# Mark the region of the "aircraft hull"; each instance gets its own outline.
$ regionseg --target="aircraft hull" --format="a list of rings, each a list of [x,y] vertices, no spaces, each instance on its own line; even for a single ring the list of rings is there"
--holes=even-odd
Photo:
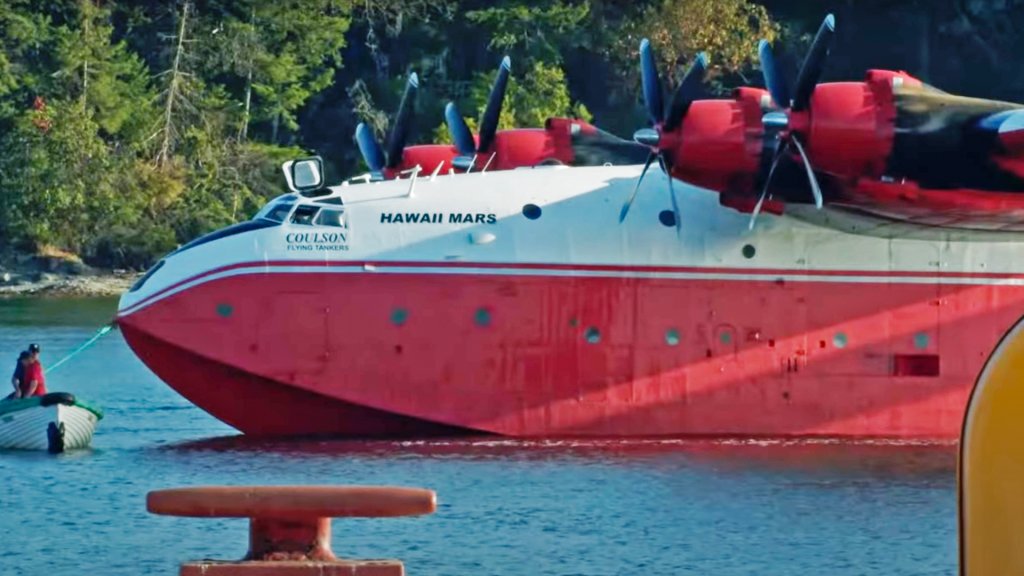
[[[121,311],[119,321],[131,349],[164,381],[210,414],[251,435],[413,436],[479,433],[513,436],[649,437],[654,436],[806,436],[956,439],[970,387],[999,338],[1024,314],[1024,287],[1015,275],[787,269],[436,262],[341,262],[282,260],[242,262],[200,273]]]

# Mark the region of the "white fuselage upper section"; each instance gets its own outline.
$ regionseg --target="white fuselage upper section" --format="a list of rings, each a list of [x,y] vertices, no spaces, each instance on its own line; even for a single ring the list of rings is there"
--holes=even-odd
[[[190,279],[214,269],[231,276],[232,266],[264,262],[269,267],[287,267],[289,262],[322,262],[329,268],[355,267],[373,272],[373,263],[445,263],[438,273],[475,273],[474,263],[523,264],[537,273],[593,275],[696,277],[714,276],[724,269],[751,279],[816,278],[851,281],[941,282],[944,276],[970,276],[966,283],[1019,283],[1022,279],[999,276],[1024,274],[1024,242],[993,239],[979,240],[962,231],[937,232],[924,239],[852,233],[790,216],[761,215],[751,231],[749,216],[719,204],[717,193],[674,182],[681,212],[681,231],[660,222],[659,213],[671,209],[667,175],[650,169],[625,222],[619,223],[620,209],[639,178],[641,166],[574,167],[552,166],[486,173],[429,176],[331,188],[334,203],[300,197],[296,205],[317,206],[341,213],[331,226],[293,223],[295,212],[279,225],[228,236],[170,255],[141,287],[122,296],[122,314],[188,288]],[[493,273],[515,273],[514,266],[505,266]],[[537,271],[537,265],[551,265],[550,272]],[[816,215],[820,221],[829,219],[827,211]]]

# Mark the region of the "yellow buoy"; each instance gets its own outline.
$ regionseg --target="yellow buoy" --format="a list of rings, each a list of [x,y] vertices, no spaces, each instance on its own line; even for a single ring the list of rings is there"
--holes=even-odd
[[[990,357],[976,383],[968,404],[961,436],[958,472],[960,530],[960,573],[964,576],[1001,576],[1024,573],[1024,320],[1020,320],[1004,337]]]

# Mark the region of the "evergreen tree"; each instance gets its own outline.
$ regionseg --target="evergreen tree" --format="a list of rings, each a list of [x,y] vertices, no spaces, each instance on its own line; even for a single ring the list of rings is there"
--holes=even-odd
[[[279,143],[280,129],[296,130],[298,126],[296,118],[297,110],[313,95],[332,85],[336,68],[340,66],[346,33],[350,24],[350,6],[331,0],[245,0],[231,3],[230,11],[225,10],[207,47],[207,70],[214,75],[220,75],[228,92],[243,105],[239,136],[245,139],[253,122],[269,126],[269,142]]]
[[[50,67],[54,30],[48,14],[38,10],[30,0],[8,0],[0,3],[0,127],[3,127],[31,103],[34,95],[38,94],[42,80]]]
[[[636,50],[641,36],[652,39],[666,83],[674,84],[698,51],[707,51],[712,63],[707,87],[720,94],[740,84],[761,85],[756,54],[757,39],[782,40],[781,65],[799,54],[821,20],[823,10],[795,0],[549,0],[53,0],[3,0],[0,9],[0,250],[69,250],[98,265],[144,267],[166,251],[212,229],[247,217],[283,188],[279,167],[285,159],[314,151],[325,155],[330,175],[345,176],[362,162],[351,136],[357,121],[368,118],[383,133],[396,109],[409,71],[420,74],[421,86],[411,143],[448,138],[441,112],[446,101],[455,99],[473,127],[482,111],[499,59],[511,55],[513,72],[499,128],[540,127],[549,116],[591,117],[602,128],[625,136],[646,122],[641,106]],[[946,5],[916,2],[881,11],[872,3],[852,3],[842,11],[840,27],[851,30],[900,29],[906,34],[883,43],[865,41],[865,34],[839,34],[825,75],[831,79],[858,77],[868,65],[926,73],[936,85],[979,96],[1011,98],[1024,76],[994,72],[996,63],[1013,59],[1021,47],[1012,27],[1024,23],[1024,9],[1016,2]]]
[[[140,143],[155,120],[154,93],[150,86],[148,70],[140,59],[128,50],[124,41],[113,43],[109,9],[97,5],[95,0],[79,0],[77,17],[69,24],[62,25],[55,30],[56,42],[55,58],[58,69],[52,76],[58,84],[51,91],[69,99],[76,98],[82,107],[100,127],[106,137],[128,143]]]

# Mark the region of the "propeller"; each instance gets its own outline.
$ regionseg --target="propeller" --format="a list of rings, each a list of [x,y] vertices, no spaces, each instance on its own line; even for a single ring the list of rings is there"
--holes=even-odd
[[[776,106],[784,110],[770,112],[762,118],[766,132],[772,132],[774,137],[772,160],[760,195],[752,213],[748,228],[752,229],[766,199],[778,164],[789,152],[792,147],[801,158],[817,209],[823,208],[823,196],[812,166],[801,141],[802,135],[789,125],[789,113],[809,111],[812,95],[821,77],[835,31],[834,15],[828,14],[822,23],[802,64],[794,89],[790,91],[775,61],[771,45],[763,39],[759,44],[759,56],[766,86]]]
[[[372,173],[377,174],[382,173],[385,163],[385,158],[384,153],[371,130],[366,124],[361,122],[357,126],[355,134],[356,142],[365,161]]]
[[[475,144],[471,131],[453,101],[447,104],[445,110],[445,120],[451,136],[459,155],[453,162],[454,166],[462,170],[468,170],[472,168],[478,155],[489,152],[494,143],[511,69],[511,59],[506,55],[502,60],[488,99],[481,121],[479,133],[479,140]]]
[[[657,159],[660,167],[668,177],[669,193],[672,201],[677,232],[681,231],[681,222],[680,213],[671,177],[671,157],[668,150],[660,150],[662,134],[673,132],[680,127],[692,103],[703,94],[702,84],[707,66],[707,56],[703,53],[698,54],[677,88],[667,108],[663,104],[661,82],[657,70],[656,61],[649,40],[645,38],[640,43],[641,80],[645,106],[651,123],[654,127],[641,129],[634,133],[634,141],[651,149],[640,176],[631,194],[622,207],[619,219],[620,223],[624,221],[638,193],[641,184],[651,164]]]
[[[355,133],[356,142],[365,161],[372,173],[380,177],[385,168],[392,169],[398,167],[401,163],[411,124],[419,85],[417,73],[411,73],[407,81],[393,128],[389,137],[386,155],[369,126],[362,122],[358,124]]]

